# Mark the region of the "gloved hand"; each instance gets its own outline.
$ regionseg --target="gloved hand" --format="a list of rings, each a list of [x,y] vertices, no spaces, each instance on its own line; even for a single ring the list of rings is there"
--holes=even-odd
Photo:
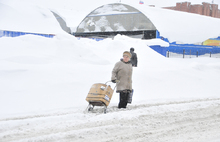
[[[114,83],[116,83],[116,80],[110,80]]]

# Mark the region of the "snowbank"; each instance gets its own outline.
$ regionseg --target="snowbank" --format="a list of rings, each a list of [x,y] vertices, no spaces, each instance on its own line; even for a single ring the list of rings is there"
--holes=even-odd
[[[1,115],[47,110],[58,108],[80,107],[78,106],[86,107],[87,103],[85,99],[88,92],[93,83],[104,83],[111,79],[111,72],[114,65],[122,56],[123,51],[128,50],[133,46],[138,56],[138,68],[134,68],[133,85],[135,91],[134,104],[145,103],[150,100],[165,99],[196,98],[219,97],[219,91],[218,82],[220,78],[219,73],[220,64],[218,59],[213,58],[181,59],[169,59],[162,56],[148,47],[149,41],[140,40],[128,38],[124,36],[117,36],[114,40],[108,39],[98,42],[88,39],[79,39],[66,34],[61,34],[52,39],[49,39],[32,35],[28,35],[12,38],[5,37],[0,39],[1,44],[5,46],[0,47],[2,52],[0,54],[0,83],[1,87],[0,92]],[[115,105],[118,101],[118,94],[115,93],[110,104]]]
[[[39,6],[33,5],[30,1],[26,0],[22,1],[12,0],[9,1],[5,0],[1,0],[0,5],[0,30],[16,31],[25,32],[37,33],[48,34],[54,34],[58,33],[63,32],[59,25],[59,24],[54,16],[49,10]]]

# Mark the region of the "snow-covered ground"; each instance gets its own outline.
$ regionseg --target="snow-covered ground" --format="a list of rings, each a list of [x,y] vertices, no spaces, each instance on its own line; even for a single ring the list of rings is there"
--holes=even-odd
[[[220,108],[219,92],[220,66],[220,58],[215,58],[171,59],[163,57],[148,47],[148,41],[137,40],[122,36],[117,36],[114,40],[108,39],[97,42],[93,40],[85,39],[77,39],[68,35],[59,35],[51,39],[38,36],[27,35],[14,38],[4,37],[0,39],[1,46],[0,61],[0,129],[0,139],[5,142],[8,141],[116,141],[184,141],[190,141],[194,142],[213,139],[219,136]],[[133,79],[133,87],[135,91],[134,95],[133,102],[126,110],[117,110],[118,94],[114,92],[107,114],[103,114],[102,109],[104,108],[95,107],[93,113],[84,113],[88,104],[85,99],[89,90],[93,83],[104,83],[110,79],[113,66],[121,57],[122,52],[129,49],[132,45],[138,55],[138,67],[134,68]]]
[[[220,142],[220,89],[219,85],[220,75],[220,59],[203,57],[187,59],[165,58],[148,47],[148,45],[159,44],[167,45],[159,40],[144,40],[134,39],[119,35],[113,39],[106,39],[98,42],[88,39],[78,39],[57,29],[55,38],[48,38],[31,35],[27,35],[13,38],[9,37],[4,37],[0,38],[0,126],[0,141],[4,142],[13,141],[19,142],[34,141],[89,141],[93,142],[100,141],[123,141],[178,142]],[[118,99],[118,94],[114,92],[110,105],[109,105],[107,114],[103,114],[103,107],[95,107],[91,114],[85,111],[88,104],[85,99],[90,88],[95,83],[104,83],[110,80],[111,76],[111,72],[115,64],[122,56],[123,51],[131,49],[129,47],[134,47],[138,57],[138,67],[134,68],[133,77],[133,81],[134,95],[132,104],[128,105],[127,109],[117,109]],[[50,0],[40,3],[44,6]],[[109,84],[113,87],[116,84]],[[52,27],[55,28],[57,23]],[[68,5],[67,9],[72,5]]]

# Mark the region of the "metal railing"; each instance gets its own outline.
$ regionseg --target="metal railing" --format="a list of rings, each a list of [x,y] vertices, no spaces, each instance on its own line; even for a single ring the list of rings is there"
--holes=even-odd
[[[194,58],[203,57],[216,58],[220,58],[220,53],[218,52],[212,51],[204,53],[204,51],[198,50],[193,50],[195,51],[190,50],[186,51],[184,48],[181,53],[180,51],[177,52],[173,52],[168,50],[166,54],[166,57],[169,58]]]

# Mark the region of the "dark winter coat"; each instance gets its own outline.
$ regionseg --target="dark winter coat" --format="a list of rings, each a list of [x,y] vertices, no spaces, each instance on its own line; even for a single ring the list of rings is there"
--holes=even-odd
[[[137,54],[132,51],[131,52],[132,56],[130,60],[132,65],[133,66],[137,67],[138,59],[137,58]]]
[[[121,59],[121,61],[117,62],[114,67],[112,71],[112,75],[111,80],[116,80],[116,79],[120,81],[117,85],[117,89],[116,92],[120,92],[126,90],[130,90],[131,92],[132,88],[132,66],[130,62],[130,61],[126,63]]]

